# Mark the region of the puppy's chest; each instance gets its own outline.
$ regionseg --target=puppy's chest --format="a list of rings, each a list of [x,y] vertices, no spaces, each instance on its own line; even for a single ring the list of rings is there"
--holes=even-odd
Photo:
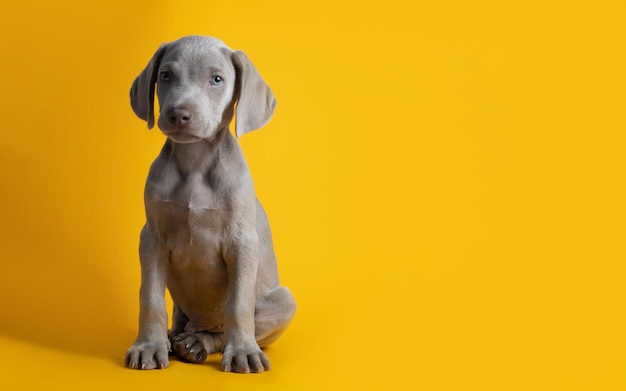
[[[225,223],[224,213],[227,207],[217,191],[200,175],[194,175],[184,180],[166,181],[149,183],[146,190],[146,207],[149,222],[157,226],[161,238],[168,242],[180,243],[203,242],[217,236],[223,231]]]
[[[218,210],[222,207],[218,192],[216,191],[217,186],[206,179],[206,175],[196,174],[192,174],[188,178],[168,181],[167,178],[155,184],[150,196],[157,201],[170,202],[190,211],[214,210]]]

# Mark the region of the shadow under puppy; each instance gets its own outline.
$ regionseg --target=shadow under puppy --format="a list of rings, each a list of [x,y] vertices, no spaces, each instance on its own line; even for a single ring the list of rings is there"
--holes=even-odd
[[[228,129],[236,111],[236,137],[267,124],[274,112],[276,101],[272,92],[244,53],[232,50],[216,38],[189,36],[161,46],[131,86],[131,104],[136,115],[147,122],[149,128],[154,127],[154,95],[156,86],[160,112],[158,126],[167,137],[164,147],[151,166],[145,189],[146,222],[140,237],[141,286],[138,337],[126,354],[125,365],[136,370],[168,367],[168,351],[173,350],[184,362],[203,363],[209,353],[222,352],[222,370],[244,373],[270,370],[269,360],[261,349],[269,345],[281,335],[292,319],[296,306],[289,289],[280,286],[269,224],[264,210],[256,198],[250,173],[239,145]],[[174,301],[173,326],[168,336],[168,321],[164,294],[167,286]]]

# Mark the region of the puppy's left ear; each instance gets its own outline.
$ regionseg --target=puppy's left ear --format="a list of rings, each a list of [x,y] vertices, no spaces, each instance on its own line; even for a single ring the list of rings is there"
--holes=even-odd
[[[232,56],[232,60],[236,71],[236,87],[235,92],[237,97],[236,114],[236,124],[235,129],[238,138],[250,131],[255,130],[265,125],[271,118],[274,112],[277,102],[271,90],[243,51],[235,51]]]
[[[167,44],[162,44],[155,53],[146,67],[133,82],[130,92],[131,107],[137,116],[147,122],[148,128],[151,129],[154,127],[154,105],[155,85],[157,81],[157,74],[161,59],[166,50]]]

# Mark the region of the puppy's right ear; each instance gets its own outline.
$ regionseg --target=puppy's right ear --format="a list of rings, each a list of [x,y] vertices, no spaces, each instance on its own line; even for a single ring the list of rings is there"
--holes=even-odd
[[[147,122],[148,128],[153,129],[155,120],[154,117],[154,105],[155,85],[157,80],[159,64],[168,44],[162,44],[155,53],[146,67],[133,82],[130,92],[130,96],[131,106],[135,114],[140,118]]]

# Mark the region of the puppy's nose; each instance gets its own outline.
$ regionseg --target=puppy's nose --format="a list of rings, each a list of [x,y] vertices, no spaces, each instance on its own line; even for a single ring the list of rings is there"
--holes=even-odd
[[[192,118],[192,115],[190,111],[184,108],[173,108],[168,111],[168,117],[170,124],[181,127],[186,125]]]

